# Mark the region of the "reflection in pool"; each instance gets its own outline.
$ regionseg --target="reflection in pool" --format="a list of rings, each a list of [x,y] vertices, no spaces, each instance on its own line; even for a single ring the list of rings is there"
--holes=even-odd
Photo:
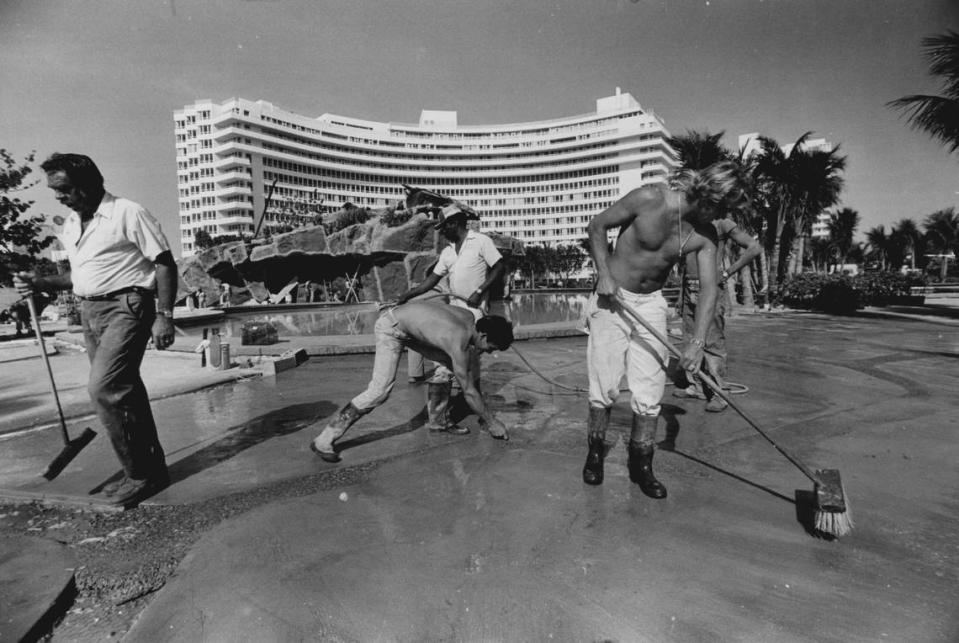
[[[231,312],[215,322],[224,337],[240,337],[242,324],[251,321],[268,321],[276,325],[279,337],[330,335],[357,335],[372,334],[374,325],[379,314],[374,304],[359,304],[332,307],[324,306],[313,310],[301,308],[288,311],[272,309],[268,311]],[[502,315],[511,321],[515,328],[536,324],[575,321],[582,318],[589,295],[585,292],[527,293],[514,294],[512,300],[492,302],[491,313]],[[200,337],[203,325],[184,329],[190,337]]]

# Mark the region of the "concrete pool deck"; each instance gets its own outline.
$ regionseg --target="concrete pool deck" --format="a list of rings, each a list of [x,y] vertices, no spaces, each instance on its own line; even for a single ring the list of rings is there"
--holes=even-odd
[[[623,445],[630,424],[627,395],[614,408],[611,433],[620,439],[608,459],[606,484],[595,488],[581,484],[586,399],[573,389],[585,387],[585,336],[519,342],[517,348],[550,382],[531,372],[512,350],[484,361],[485,390],[496,413],[513,429],[510,443],[494,442],[469,419],[470,436],[434,436],[422,429],[423,388],[399,381],[388,403],[362,419],[343,440],[343,463],[329,465],[309,454],[308,443],[322,421],[364,386],[371,356],[315,354],[307,364],[272,378],[243,379],[206,390],[159,399],[154,404],[173,477],[173,485],[148,501],[152,504],[191,504],[339,468],[375,463],[376,469],[360,484],[272,503],[226,521],[204,535],[127,635],[128,640],[374,640],[951,641],[959,635],[954,607],[959,599],[959,445],[955,403],[959,333],[955,324],[912,318],[782,313],[738,316],[730,322],[731,378],[751,388],[740,402],[773,434],[809,464],[841,470],[857,525],[850,537],[834,543],[808,534],[804,506],[811,484],[731,411],[706,415],[700,403],[666,397],[660,436],[673,438],[675,449],[656,454],[656,472],[670,490],[667,500],[651,501],[627,480]],[[54,430],[39,430],[9,437],[0,451],[0,495],[16,490],[60,448]],[[78,503],[116,470],[115,458],[102,435],[54,483],[59,495]]]

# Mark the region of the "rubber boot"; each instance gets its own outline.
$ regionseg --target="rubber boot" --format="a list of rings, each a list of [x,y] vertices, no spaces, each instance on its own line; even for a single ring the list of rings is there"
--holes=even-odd
[[[611,408],[595,407],[590,405],[588,411],[588,453],[582,474],[584,483],[591,485],[602,485],[604,478],[604,461],[607,451],[605,436],[609,421]]]
[[[658,416],[647,416],[634,414],[631,436],[628,446],[628,468],[630,480],[639,485],[644,494],[655,499],[661,499],[666,497],[667,493],[666,487],[655,478],[652,468],[652,461],[655,448],[654,443]]]
[[[344,406],[318,437],[311,441],[310,446],[311,450],[318,455],[325,461],[334,463],[342,460],[333,447],[333,442],[343,435],[364,413],[350,402]]]
[[[457,435],[463,435],[469,433],[468,427],[462,427],[451,422],[449,416],[452,384],[448,382],[444,383],[431,383],[428,386],[427,408],[428,414],[428,431],[445,432]]]

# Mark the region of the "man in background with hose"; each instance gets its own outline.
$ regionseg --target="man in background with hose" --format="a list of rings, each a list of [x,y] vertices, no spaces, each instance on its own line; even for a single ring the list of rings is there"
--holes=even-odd
[[[728,218],[723,218],[712,221],[717,233],[717,255],[719,278],[717,300],[705,340],[703,365],[718,385],[725,387],[728,355],[725,338],[725,318],[730,306],[730,300],[726,285],[729,278],[751,262],[763,251],[759,242],[748,234],[734,221]],[[700,286],[697,263],[694,255],[690,254],[686,256],[681,284],[680,307],[684,336],[691,337],[695,327],[695,319],[700,296]],[[675,397],[706,400],[705,410],[709,412],[722,412],[728,407],[727,403],[707,386],[705,388],[694,372],[687,372],[688,387],[674,390]],[[730,240],[743,249],[738,259],[726,268],[721,267]]]
[[[603,463],[607,448],[605,436],[613,403],[618,395],[621,378],[625,375],[631,392],[632,425],[628,448],[629,477],[648,496],[659,499],[667,497],[666,487],[655,478],[652,468],[656,432],[666,380],[666,348],[651,334],[634,324],[621,309],[620,299],[665,335],[668,307],[661,290],[671,269],[688,254],[695,255],[700,281],[700,297],[694,329],[680,360],[683,368],[695,371],[702,361],[706,334],[717,297],[716,258],[716,231],[711,222],[743,196],[736,180],[735,168],[727,163],[718,163],[700,171],[685,170],[674,177],[671,186],[646,186],[633,190],[592,220],[588,228],[591,253],[597,273],[597,285],[586,310],[589,335],[587,354],[589,381],[588,454],[583,471],[583,482],[594,485],[603,483]],[[614,228],[619,230],[614,251],[608,251],[607,233]]]
[[[172,313],[177,287],[177,270],[168,242],[155,218],[140,205],[105,191],[101,172],[89,157],[77,154],[54,154],[41,165],[58,201],[73,211],[58,235],[68,255],[71,271],[62,275],[38,277],[31,273],[18,273],[13,280],[20,294],[31,297],[34,291],[72,289],[81,302],[81,320],[91,368],[87,389],[101,423],[107,432],[125,473],[121,479],[104,486],[103,492],[115,505],[131,507],[169,484],[169,477],[148,396],[139,372],[147,343],[151,338],[159,351],[169,347],[174,341]]]

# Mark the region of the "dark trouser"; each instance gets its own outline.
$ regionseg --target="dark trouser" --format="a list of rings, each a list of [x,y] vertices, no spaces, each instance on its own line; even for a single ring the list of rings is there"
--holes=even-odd
[[[728,293],[724,287],[719,287],[714,313],[711,317],[705,340],[704,365],[708,373],[712,375],[718,384],[723,385],[725,381],[727,369],[727,353],[725,337],[725,317],[729,304]],[[684,334],[686,338],[691,337],[695,326],[695,315],[698,305],[700,292],[698,279],[686,279],[683,284],[682,295],[683,299],[681,303]],[[692,373],[688,373],[687,378],[694,387],[707,394],[712,394],[708,390],[704,391],[701,383]]]
[[[130,478],[141,479],[153,477],[165,470],[165,456],[159,440],[147,392],[139,372],[155,315],[155,303],[151,295],[131,292],[106,301],[83,301],[81,309],[82,323],[91,370],[88,385],[88,392],[99,419],[110,438],[121,465]]]

